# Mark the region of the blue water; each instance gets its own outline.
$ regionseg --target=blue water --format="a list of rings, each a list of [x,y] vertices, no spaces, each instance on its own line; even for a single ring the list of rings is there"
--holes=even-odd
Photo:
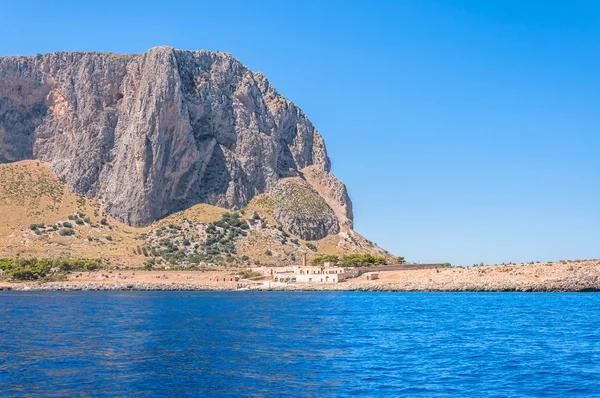
[[[54,292],[20,293],[0,292],[0,395],[5,396],[315,396],[371,396],[375,397],[418,396],[454,397],[459,396],[600,396],[600,294],[470,293],[296,293],[116,292]]]

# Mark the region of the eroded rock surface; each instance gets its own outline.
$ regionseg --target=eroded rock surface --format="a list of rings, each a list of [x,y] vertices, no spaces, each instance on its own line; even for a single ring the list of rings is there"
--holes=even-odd
[[[262,73],[254,73],[228,54],[206,51],[186,51],[158,46],[141,55],[121,55],[101,53],[53,53],[29,57],[0,57],[0,163],[31,159],[45,160],[75,193],[105,200],[110,215],[131,225],[142,226],[171,213],[198,203],[206,203],[232,209],[240,208],[256,195],[273,189],[281,179],[300,176],[302,169],[309,168],[309,181],[314,187],[324,187],[324,200],[331,203],[339,219],[331,214],[315,216],[306,225],[299,227],[305,237],[339,232],[339,223],[352,228],[352,208],[344,185],[330,173],[330,164],[322,137],[299,108],[278,93]],[[298,217],[281,214],[281,220],[292,220]]]
[[[271,191],[270,195],[274,200],[275,204],[274,211],[274,218],[293,234],[305,240],[316,240],[321,239],[331,234],[337,234],[340,230],[339,222],[332,208],[327,204],[326,200],[313,189],[309,183],[299,177],[293,178],[282,179]]]

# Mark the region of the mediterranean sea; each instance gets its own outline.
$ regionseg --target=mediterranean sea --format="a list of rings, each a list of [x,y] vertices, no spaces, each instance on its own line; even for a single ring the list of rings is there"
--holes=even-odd
[[[475,293],[201,292],[0,292],[0,396],[107,396],[124,397],[181,396],[399,397],[439,397],[600,396],[600,293]]]

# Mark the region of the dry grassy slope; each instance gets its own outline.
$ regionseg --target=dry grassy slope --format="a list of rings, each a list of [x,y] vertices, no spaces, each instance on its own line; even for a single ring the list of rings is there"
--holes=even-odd
[[[139,229],[130,227],[104,215],[101,204],[95,201],[78,197],[70,193],[68,189],[49,168],[46,164],[35,161],[23,161],[14,163],[0,165],[0,257],[9,257],[19,255],[23,257],[61,257],[84,258],[106,258],[125,265],[135,265],[140,262],[131,258],[129,247],[135,247]],[[48,226],[61,222],[70,222],[76,232],[74,236],[60,236],[58,232],[47,228],[39,230],[48,230],[37,235],[30,227],[31,224],[44,224]],[[90,224],[77,225],[68,218],[79,212],[90,219]],[[101,218],[107,218],[108,226],[100,225]]]
[[[205,204],[201,204],[171,215],[145,228],[135,228],[119,222],[106,215],[100,202],[74,196],[46,164],[35,161],[23,161],[9,164],[0,164],[0,257],[33,257],[105,258],[115,265],[140,266],[148,259],[143,255],[133,253],[135,248],[148,245],[142,237],[170,224],[201,226],[219,220],[228,210]],[[281,234],[273,217],[274,201],[267,195],[260,195],[253,199],[242,212],[242,218],[248,219],[256,212],[265,220],[265,224],[253,225],[245,237],[238,237],[235,244],[239,258],[245,255],[264,264],[280,265],[298,262],[302,253],[307,253],[309,257],[321,254],[342,254],[352,252],[367,252],[386,255],[384,251],[353,231],[347,231],[310,243],[317,247],[317,253],[305,246],[308,242],[298,239],[299,245],[289,240],[283,244]],[[59,231],[52,230],[51,225],[64,222],[72,223],[75,234],[71,236],[60,236]],[[68,218],[78,213],[82,214],[81,218],[89,218],[89,222],[78,225]],[[45,224],[37,232],[31,229],[31,224]],[[104,217],[108,225],[100,224]],[[272,252],[271,257],[266,254],[267,250]]]

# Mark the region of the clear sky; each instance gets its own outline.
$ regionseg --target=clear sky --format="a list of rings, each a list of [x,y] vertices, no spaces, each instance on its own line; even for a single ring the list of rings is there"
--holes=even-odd
[[[461,264],[600,258],[600,0],[534,1],[530,0],[264,1],[23,1],[3,0],[0,12],[0,55],[30,54],[68,50],[139,53],[159,44],[186,49],[209,49],[232,53],[252,70],[264,72],[279,91],[301,107],[325,137],[335,174],[347,184],[354,203],[356,230],[393,253],[418,262],[446,261]]]

